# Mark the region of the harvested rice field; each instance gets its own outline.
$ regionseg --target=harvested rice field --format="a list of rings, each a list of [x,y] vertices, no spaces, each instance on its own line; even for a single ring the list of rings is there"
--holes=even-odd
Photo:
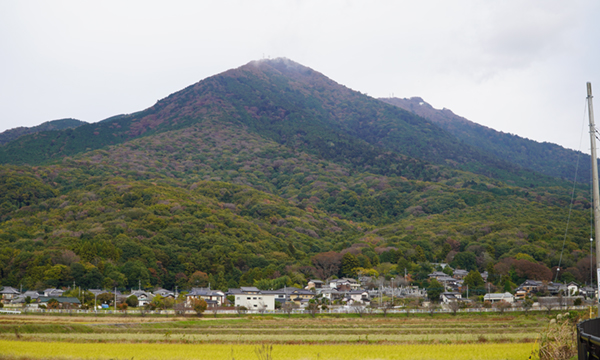
[[[0,315],[0,359],[244,359],[274,359],[527,359],[535,347],[538,336],[548,325],[548,318],[538,314],[526,316],[474,316],[371,317],[309,318],[266,316],[255,316],[224,318],[165,318],[38,316],[26,315]]]

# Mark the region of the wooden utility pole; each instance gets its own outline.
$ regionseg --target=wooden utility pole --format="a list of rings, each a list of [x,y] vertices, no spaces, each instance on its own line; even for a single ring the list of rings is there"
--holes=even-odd
[[[594,234],[596,238],[596,255],[597,277],[598,288],[600,289],[600,247],[598,242],[600,231],[600,205],[599,186],[597,161],[596,144],[596,132],[594,120],[592,98],[593,98],[592,93],[591,83],[587,82],[587,92],[588,108],[590,133],[591,149],[592,171],[592,188],[593,202],[594,224]],[[598,304],[599,308],[598,315],[600,318],[600,296],[598,296]]]

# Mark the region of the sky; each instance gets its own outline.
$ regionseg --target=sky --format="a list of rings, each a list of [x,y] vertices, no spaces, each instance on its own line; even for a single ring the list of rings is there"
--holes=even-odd
[[[592,0],[489,1],[483,0],[356,1],[350,0],[308,1],[264,0],[242,1],[59,1],[0,0],[0,131],[20,126],[34,126],[49,120],[68,118],[97,122],[114,115],[132,113],[152,106],[156,101],[205,78],[258,59],[285,57],[322,73],[340,84],[374,97],[421,97],[437,109],[446,108],[472,121],[498,130],[587,152],[589,148],[586,111],[586,82],[591,82],[595,94],[600,94],[600,2]]]

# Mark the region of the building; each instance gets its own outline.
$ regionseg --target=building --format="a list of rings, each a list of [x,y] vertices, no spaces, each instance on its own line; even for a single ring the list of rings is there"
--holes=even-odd
[[[453,271],[453,278],[458,279],[456,280],[461,280],[468,275],[468,271],[467,270],[457,269]]]
[[[324,284],[324,282],[320,280],[316,280],[312,279],[308,281],[308,284],[305,289],[309,290],[314,288],[315,289],[319,289],[323,288]]]
[[[484,295],[484,301],[489,301],[492,303],[503,301],[511,304],[515,302],[515,297],[510,293],[508,292],[504,292],[506,293],[489,293]]]
[[[171,299],[175,298],[175,296],[174,292],[160,288],[152,292],[155,296],[159,295],[163,297],[164,298],[171,298]]]
[[[225,299],[225,295],[222,291],[218,290],[212,290],[208,288],[193,288],[186,296],[186,303],[191,306],[193,299],[202,299],[207,302],[208,307],[214,307],[223,306]]]
[[[138,306],[142,307],[147,305],[151,302],[154,297],[152,293],[141,290],[132,290],[131,294],[127,297],[131,296],[135,296],[138,300]]]
[[[440,295],[440,299],[442,303],[447,304],[454,301],[459,301],[462,297],[460,293],[450,292],[445,292],[441,294]]]
[[[9,303],[21,294],[20,293],[17,289],[7,286],[0,290],[0,294],[2,297],[2,302],[5,304]]]
[[[365,290],[354,290],[349,292],[345,294],[344,301],[349,305],[356,303],[369,304],[370,300],[368,292]]]
[[[51,300],[55,300],[59,303],[59,308],[63,309],[66,308],[78,308],[82,305],[78,298],[74,297],[51,296],[40,296],[38,299],[38,305],[47,305]]]
[[[50,288],[43,291],[45,297],[60,297],[65,292],[62,290],[54,288]]]
[[[275,310],[275,294],[269,293],[267,290],[263,295],[263,291],[255,287],[242,287],[238,289],[229,289],[228,294],[235,296],[235,303],[236,307],[244,307],[251,311],[271,311]]]

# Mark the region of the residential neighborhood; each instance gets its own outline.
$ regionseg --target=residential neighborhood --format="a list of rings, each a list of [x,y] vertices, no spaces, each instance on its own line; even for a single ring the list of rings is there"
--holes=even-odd
[[[428,275],[430,287],[422,288],[409,284],[403,279],[388,279],[363,276],[358,278],[310,279],[305,287],[284,286],[278,289],[261,289],[255,286],[244,286],[237,288],[230,288],[225,291],[208,287],[196,287],[182,291],[159,288],[146,290],[139,288],[128,291],[92,289],[83,290],[78,287],[63,289],[49,288],[41,291],[17,289],[9,286],[3,287],[0,292],[3,309],[43,310],[48,309],[84,309],[101,310],[114,309],[115,301],[119,310],[134,309],[160,311],[178,310],[191,312],[198,300],[205,303],[204,309],[217,312],[237,311],[259,313],[285,311],[351,311],[365,306],[374,311],[386,305],[391,311],[402,311],[437,308],[437,311],[454,311],[483,308],[522,309],[542,309],[557,306],[574,306],[581,305],[597,296],[597,291],[589,286],[581,286],[574,282],[565,284],[532,280],[526,280],[512,291],[491,291],[490,284],[486,282],[488,274],[452,269],[445,263],[442,271],[434,271]],[[469,277],[478,279],[480,285],[469,287],[473,282]]]

